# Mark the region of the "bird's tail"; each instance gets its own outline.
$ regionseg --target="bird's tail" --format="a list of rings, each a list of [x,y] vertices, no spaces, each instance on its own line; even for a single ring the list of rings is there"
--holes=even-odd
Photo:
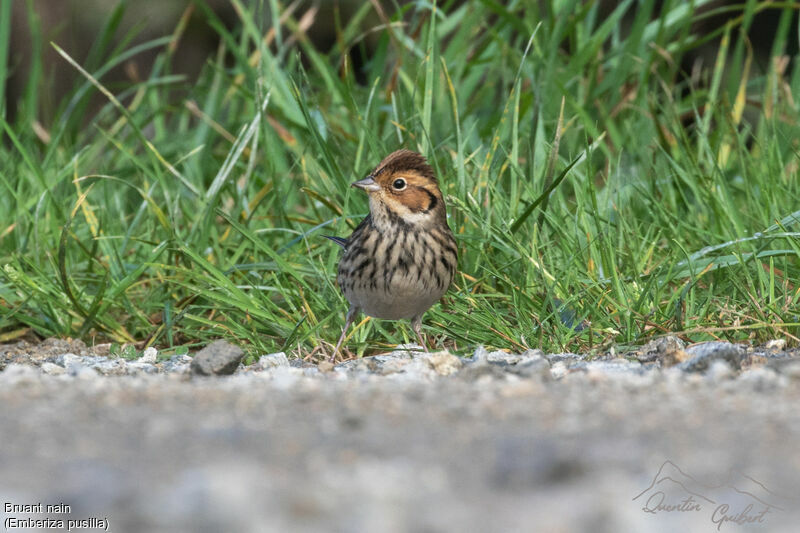
[[[322,236],[334,242],[343,248],[346,247],[348,240],[345,238],[333,236],[325,235]]]

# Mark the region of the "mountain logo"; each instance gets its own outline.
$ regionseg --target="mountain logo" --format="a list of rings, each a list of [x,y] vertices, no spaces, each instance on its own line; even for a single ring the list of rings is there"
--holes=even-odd
[[[764,523],[770,513],[784,510],[778,505],[780,498],[759,481],[735,469],[729,470],[725,481],[716,485],[704,484],[685,472],[671,460],[666,460],[659,468],[650,485],[631,499],[642,505],[641,511],[651,514],[680,513],[708,513],[711,520],[720,531],[722,526],[729,523],[738,525]]]

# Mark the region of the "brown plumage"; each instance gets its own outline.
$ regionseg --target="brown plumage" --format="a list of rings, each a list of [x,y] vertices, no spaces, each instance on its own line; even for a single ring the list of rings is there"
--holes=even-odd
[[[349,238],[327,237],[344,247],[339,264],[337,281],[350,306],[344,329],[332,356],[332,361],[338,352],[347,330],[360,310],[369,316],[385,319],[409,319],[421,345],[426,348],[420,331],[422,315],[444,295],[454,276],[457,262],[456,242],[447,223],[445,203],[433,170],[422,155],[408,150],[398,150],[389,155],[365,178],[352,184],[368,193],[370,213],[359,225]]]

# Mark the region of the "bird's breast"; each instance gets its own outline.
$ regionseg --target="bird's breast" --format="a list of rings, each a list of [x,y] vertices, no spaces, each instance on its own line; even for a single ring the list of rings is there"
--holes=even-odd
[[[452,280],[456,266],[456,248],[450,230],[420,231],[399,226],[390,231],[380,231],[373,227],[352,236],[339,264],[338,282],[343,293],[350,303],[359,307],[367,314],[374,317],[389,319],[411,318],[423,313],[442,297]]]

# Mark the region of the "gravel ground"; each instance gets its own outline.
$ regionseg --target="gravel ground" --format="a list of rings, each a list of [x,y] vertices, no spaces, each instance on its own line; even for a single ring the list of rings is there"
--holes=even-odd
[[[315,531],[369,532],[438,531],[797,531],[800,520],[800,353],[777,341],[760,348],[712,342],[688,347],[670,336],[624,357],[607,356],[590,361],[578,354],[508,353],[478,349],[471,359],[403,350],[337,365],[305,365],[273,353],[244,368],[238,348],[218,341],[195,356],[160,360],[153,349],[137,361],[107,359],[102,347],[90,351],[81,342],[50,340],[36,346],[25,343],[0,347],[0,502],[6,531],[66,531],[69,527],[120,532]]]

